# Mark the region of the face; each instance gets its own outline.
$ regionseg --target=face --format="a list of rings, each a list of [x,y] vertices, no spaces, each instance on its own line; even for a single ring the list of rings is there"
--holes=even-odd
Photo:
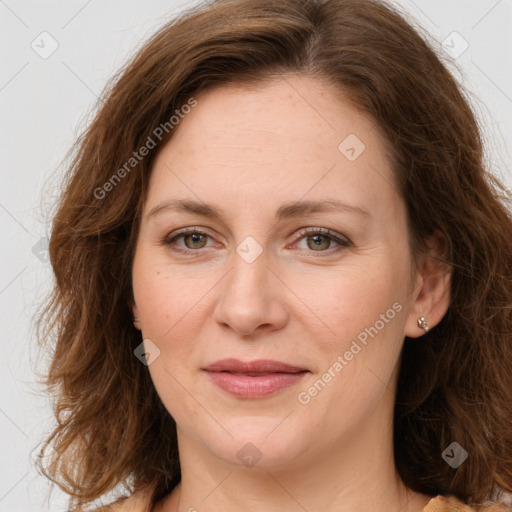
[[[180,443],[194,443],[210,455],[237,465],[251,457],[266,468],[286,467],[348,444],[350,439],[365,437],[370,448],[392,413],[398,360],[405,335],[412,335],[417,281],[412,282],[405,206],[395,187],[383,139],[372,120],[358,112],[331,87],[318,80],[294,75],[254,87],[223,86],[196,96],[197,104],[180,122],[171,140],[160,150],[153,167],[133,264],[134,317],[138,317],[150,363],[148,369],[160,398],[177,423]]]

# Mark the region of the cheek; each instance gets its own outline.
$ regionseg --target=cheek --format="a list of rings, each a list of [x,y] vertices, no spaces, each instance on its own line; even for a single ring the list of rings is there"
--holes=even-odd
[[[406,308],[404,302],[406,282],[393,265],[387,265],[380,264],[344,269],[343,275],[328,282],[319,282],[320,286],[308,290],[311,308],[325,324],[323,336],[316,338],[317,357],[321,364],[318,368],[318,373],[309,385],[300,389],[307,394],[312,393],[310,412],[312,416],[323,417],[326,425],[332,425],[332,435],[335,436],[339,425],[347,425],[347,411],[353,414],[352,419],[355,425],[384,398],[390,398],[384,393],[391,388],[391,379],[402,347]],[[317,389],[321,389],[317,396]]]
[[[149,253],[141,253],[134,261],[133,274],[133,289],[139,315],[142,320],[142,338],[151,340],[159,348],[159,354],[148,367],[150,375],[158,395],[173,418],[181,425],[188,425],[201,420],[201,412],[191,397],[198,395],[194,382],[190,380],[188,373],[192,354],[195,346],[191,341],[198,336],[202,323],[201,318],[204,314],[204,307],[201,303],[201,298],[205,293],[202,286],[198,286],[197,279],[186,278],[175,270],[171,271],[168,266],[156,262]],[[188,392],[184,393],[184,384]]]
[[[153,339],[159,344],[165,344],[168,339],[175,339],[179,349],[179,339],[190,337],[201,324],[199,318],[204,308],[202,304],[205,294],[213,284],[198,275],[171,267],[167,264],[160,262],[158,258],[149,251],[141,251],[140,255],[135,260],[133,270],[133,286],[135,299],[140,317],[143,321],[143,335],[148,338]]]
[[[348,265],[326,275],[314,280],[314,285],[302,286],[302,295],[307,298],[307,304],[322,322],[330,334],[333,340],[350,340],[366,328],[372,326],[390,309],[388,317],[398,318],[397,312],[398,306],[393,310],[393,304],[397,302],[403,306],[405,283],[400,273],[393,269],[394,265],[383,265],[382,261],[378,262],[372,262],[368,259],[364,265]],[[390,321],[386,326],[392,325]]]

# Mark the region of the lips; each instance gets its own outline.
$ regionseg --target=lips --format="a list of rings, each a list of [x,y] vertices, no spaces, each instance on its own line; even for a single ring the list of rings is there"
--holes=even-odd
[[[245,374],[254,373],[296,373],[307,370],[303,368],[271,360],[261,360],[245,362],[235,359],[224,359],[213,363],[204,368],[206,371],[219,372],[225,371],[225,372]]]
[[[307,369],[272,360],[261,360],[246,362],[235,359],[223,359],[208,365],[203,369],[213,383],[226,392],[239,398],[256,398],[268,396],[288,387],[296,384],[308,373]]]

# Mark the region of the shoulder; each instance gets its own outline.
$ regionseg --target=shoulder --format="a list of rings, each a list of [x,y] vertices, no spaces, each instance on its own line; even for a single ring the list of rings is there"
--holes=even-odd
[[[504,504],[500,503],[495,503],[487,505],[468,505],[453,496],[442,496],[440,495],[431,499],[428,504],[424,507],[423,512],[507,512],[511,509]]]

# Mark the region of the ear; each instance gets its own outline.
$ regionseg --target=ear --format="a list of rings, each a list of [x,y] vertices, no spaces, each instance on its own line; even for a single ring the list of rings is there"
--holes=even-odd
[[[136,329],[141,330],[141,325],[137,306],[133,300],[131,300],[130,303],[130,308],[132,312],[133,318],[133,323]]]
[[[418,324],[418,319],[423,316],[431,329],[440,322],[446,313],[450,304],[450,291],[452,272],[451,266],[435,258],[443,259],[446,254],[446,240],[441,234],[436,232],[427,242],[429,250],[428,254],[422,254],[419,260],[417,277],[413,293],[413,302],[408,315],[405,327],[405,335],[411,338],[421,337],[426,332]]]

